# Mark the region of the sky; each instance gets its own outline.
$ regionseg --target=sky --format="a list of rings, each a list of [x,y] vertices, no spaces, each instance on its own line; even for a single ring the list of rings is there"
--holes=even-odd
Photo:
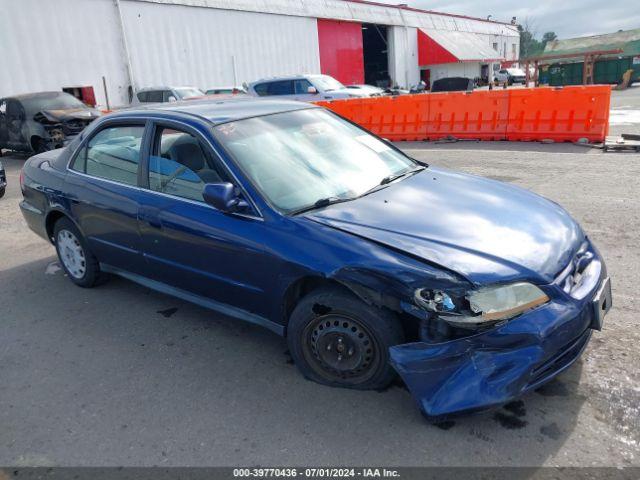
[[[376,0],[382,3],[396,4],[407,3],[412,7],[484,18],[491,14],[493,20],[509,22],[513,16],[517,17],[518,24],[528,20],[528,24],[533,26],[532,30],[538,39],[547,31],[553,31],[561,38],[566,38],[615,32],[621,29],[625,30],[640,28],[640,2],[636,0],[515,0],[407,0]]]

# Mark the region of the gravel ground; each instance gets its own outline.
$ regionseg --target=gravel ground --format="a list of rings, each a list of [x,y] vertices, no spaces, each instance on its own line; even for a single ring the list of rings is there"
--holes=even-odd
[[[637,242],[640,231],[640,155],[608,153],[577,146],[498,142],[450,144],[404,143],[399,145],[414,156],[439,165],[520,185],[561,203],[580,222],[604,255],[613,281],[614,305],[602,332],[596,333],[581,360],[555,381],[496,412],[460,418],[438,427],[424,423],[407,391],[396,386],[384,392],[357,392],[323,387],[304,380],[291,363],[284,341],[273,334],[116,278],[92,291],[75,287],[61,274],[52,247],[27,230],[17,207],[19,199],[18,175],[25,157],[4,156],[10,184],[6,197],[0,200],[0,418],[0,465],[125,466],[304,465],[418,465],[607,466],[640,465],[640,333],[636,325],[639,314],[640,257]],[[614,94],[613,109],[640,109],[640,88]],[[639,124],[612,125],[612,133],[637,130]]]

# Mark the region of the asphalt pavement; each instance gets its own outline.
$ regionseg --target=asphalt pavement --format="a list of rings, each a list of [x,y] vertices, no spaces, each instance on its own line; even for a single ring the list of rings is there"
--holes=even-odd
[[[360,392],[325,387],[304,380],[290,360],[284,340],[269,332],[116,278],[95,289],[76,288],[59,269],[53,247],[28,230],[19,211],[19,170],[26,157],[6,154],[2,159],[10,179],[7,194],[0,204],[0,465],[58,465],[62,466],[399,465],[640,466],[640,339],[639,319],[640,259],[638,241],[640,230],[640,154],[608,153],[579,146],[499,142],[464,142],[444,144],[414,142],[398,144],[417,159],[519,185],[561,203],[583,226],[605,257],[613,282],[614,308],[606,318],[603,332],[596,333],[581,360],[552,383],[495,412],[459,418],[438,427],[424,422],[408,392],[399,385],[382,392]],[[614,108],[640,109],[640,88],[614,97]],[[637,131],[638,124],[612,125],[612,132]]]

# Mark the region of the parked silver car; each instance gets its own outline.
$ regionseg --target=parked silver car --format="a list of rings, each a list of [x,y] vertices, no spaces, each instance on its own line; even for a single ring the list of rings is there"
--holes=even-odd
[[[365,84],[355,84],[353,85],[348,85],[346,88],[350,90],[354,90],[370,96],[381,96],[389,94],[383,89],[375,86]]]
[[[369,92],[363,92],[356,89],[350,89],[331,76],[320,74],[312,74],[308,75],[301,75],[271,78],[259,80],[248,85],[247,89],[249,94],[260,97],[271,96],[277,96],[288,99],[303,101],[314,101],[347,98],[367,97],[370,96]]]
[[[179,87],[171,86],[160,86],[158,87],[151,87],[140,89],[134,94],[131,103],[132,105],[136,105],[144,103],[157,103],[174,102],[191,98],[200,97],[206,94],[198,88],[190,86]]]

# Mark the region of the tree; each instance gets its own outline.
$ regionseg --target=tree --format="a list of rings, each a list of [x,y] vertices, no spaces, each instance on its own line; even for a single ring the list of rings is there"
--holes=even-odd
[[[520,33],[520,58],[525,58],[533,56],[542,51],[541,44],[538,40],[535,39],[536,33],[535,23],[530,18],[525,18],[522,24],[518,25],[518,29]]]
[[[557,35],[553,32],[546,32],[542,37],[541,46],[542,44],[542,46],[543,51],[547,44],[547,43],[551,42],[557,39]]]
[[[547,32],[542,36],[542,40],[540,41],[536,39],[537,33],[535,23],[529,18],[525,18],[522,24],[517,26],[520,33],[520,58],[526,58],[536,56],[542,54],[547,43],[557,39],[555,32]]]

